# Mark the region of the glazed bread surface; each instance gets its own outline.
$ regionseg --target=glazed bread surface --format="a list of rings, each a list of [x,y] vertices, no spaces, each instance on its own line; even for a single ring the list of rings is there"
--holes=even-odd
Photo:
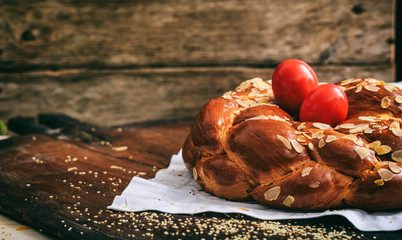
[[[198,113],[183,147],[183,156],[186,166],[204,190],[222,198],[239,201],[254,199],[261,204],[277,208],[300,209],[316,209],[352,207],[371,210],[378,210],[402,208],[402,131],[400,127],[402,112],[402,92],[399,88],[374,79],[348,79],[337,83],[346,93],[349,103],[349,112],[346,120],[333,128],[326,124],[315,122],[299,122],[276,105],[270,81],[255,78],[244,82],[233,91],[226,92],[223,96],[209,101]]]

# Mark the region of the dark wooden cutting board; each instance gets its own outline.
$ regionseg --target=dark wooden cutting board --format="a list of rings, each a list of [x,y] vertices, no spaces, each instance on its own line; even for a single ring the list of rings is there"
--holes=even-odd
[[[263,221],[236,214],[219,214],[211,213],[192,215],[174,215],[156,212],[126,213],[106,210],[106,207],[112,203],[114,197],[122,192],[134,176],[152,178],[158,170],[167,167],[171,156],[179,151],[190,128],[191,120],[159,121],[108,128],[93,126],[62,115],[46,114],[38,116],[38,122],[24,118],[9,119],[9,128],[21,135],[0,142],[0,211],[29,225],[53,237],[61,239],[193,239],[232,238],[283,239],[292,236],[296,237],[321,238],[333,236],[366,239],[397,239],[402,237],[402,231],[394,232],[359,232],[342,217],[325,217],[316,219],[292,221]]]

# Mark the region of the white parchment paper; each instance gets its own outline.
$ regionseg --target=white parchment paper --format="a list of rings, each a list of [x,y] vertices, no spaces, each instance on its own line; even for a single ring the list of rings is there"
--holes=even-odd
[[[204,212],[237,213],[248,215],[259,219],[268,220],[299,219],[308,218],[313,218],[331,215],[340,215],[346,218],[357,228],[362,231],[393,231],[402,229],[402,210],[398,211],[382,211],[369,213],[358,209],[348,209],[332,211],[303,212],[299,211],[289,211],[271,208],[263,206],[255,202],[236,202],[225,200],[204,192],[185,167],[180,150],[177,155],[172,156],[171,162],[168,168],[158,171],[155,178],[148,180],[138,177],[134,177],[130,183],[120,196],[116,196],[111,206],[107,208],[120,211],[136,212],[148,210],[155,210],[168,213],[177,214],[192,214]]]

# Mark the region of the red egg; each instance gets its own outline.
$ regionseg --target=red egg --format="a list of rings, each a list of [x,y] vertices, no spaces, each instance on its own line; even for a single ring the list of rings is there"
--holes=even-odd
[[[318,83],[316,75],[312,68],[305,62],[297,59],[288,59],[279,64],[274,71],[272,78],[272,85],[274,96],[279,106],[286,111],[292,115],[297,116],[299,112],[300,107],[304,99],[311,90],[315,89],[318,85]]]
[[[344,91],[339,87],[335,85],[331,84],[324,84],[319,86],[315,89],[310,92],[305,98],[301,106],[300,111],[300,121],[305,122],[317,122],[329,124],[333,127],[337,125],[346,119],[348,111],[348,100],[346,95]]]

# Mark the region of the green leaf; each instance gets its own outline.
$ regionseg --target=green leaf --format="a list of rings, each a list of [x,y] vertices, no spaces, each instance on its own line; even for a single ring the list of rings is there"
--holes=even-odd
[[[5,123],[3,122],[5,121],[0,120],[0,123],[1,135],[6,135],[7,133],[7,127]]]

